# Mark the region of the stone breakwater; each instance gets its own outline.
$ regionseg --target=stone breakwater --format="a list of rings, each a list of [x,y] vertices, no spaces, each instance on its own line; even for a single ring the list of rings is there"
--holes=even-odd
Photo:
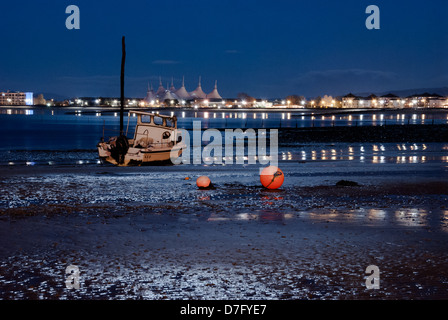
[[[290,142],[448,142],[448,125],[394,125],[372,126],[330,127],[296,128],[280,128],[278,133],[279,143]]]

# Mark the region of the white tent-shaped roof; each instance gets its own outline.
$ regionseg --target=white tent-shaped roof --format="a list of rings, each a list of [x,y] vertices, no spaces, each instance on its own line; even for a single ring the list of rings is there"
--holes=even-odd
[[[161,98],[162,97],[166,94],[165,93],[166,89],[163,87],[162,82],[160,77],[159,86],[159,87],[156,93],[157,97]]]
[[[163,96],[161,96],[161,100],[163,101],[168,100],[174,100],[178,99],[177,95],[176,95],[169,90],[166,90]]]
[[[207,95],[204,93],[201,87],[201,77],[199,77],[199,81],[198,86],[194,91],[190,92],[191,97],[194,98],[205,99]]]
[[[190,94],[186,91],[184,82],[184,78],[183,77],[181,89],[180,87],[175,93],[180,99],[186,100],[190,99]]]
[[[152,83],[150,88],[149,84],[148,83],[148,89],[147,94],[145,98],[145,100],[147,103],[151,103],[151,101],[154,101],[157,97],[152,87]]]
[[[211,93],[207,94],[207,99],[222,99],[222,98],[219,94],[217,88],[217,81],[215,81],[215,85],[214,89]]]
[[[174,88],[173,78],[172,77],[171,85],[169,90],[174,93],[176,90],[175,86]]]

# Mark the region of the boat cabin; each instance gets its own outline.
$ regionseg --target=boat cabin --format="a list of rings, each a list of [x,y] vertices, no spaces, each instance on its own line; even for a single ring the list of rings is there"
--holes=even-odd
[[[137,122],[134,134],[134,139],[130,139],[129,142],[134,148],[162,148],[173,146],[176,140],[177,130],[177,120],[176,116],[168,116],[145,112],[137,111],[133,111],[131,112],[137,116]]]

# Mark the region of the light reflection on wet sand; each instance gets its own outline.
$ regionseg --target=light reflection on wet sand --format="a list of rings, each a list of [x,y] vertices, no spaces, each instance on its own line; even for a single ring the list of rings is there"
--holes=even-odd
[[[289,221],[300,220],[312,223],[338,223],[372,227],[387,227],[392,228],[396,227],[419,228],[426,228],[431,227],[432,229],[448,233],[448,210],[431,210],[430,214],[427,209],[411,208],[388,209],[368,208],[360,208],[355,210],[339,210],[333,209],[329,210],[319,209],[315,210],[286,213],[269,209],[238,213],[232,216],[220,214],[211,214],[206,220],[211,222],[234,221],[281,221],[286,223]]]
[[[431,233],[425,230],[431,215],[447,218],[448,210],[435,211],[401,208],[395,210],[372,208],[361,208],[351,211],[318,209],[305,212],[284,212],[273,210],[240,211],[229,215],[211,212],[204,221],[192,214],[140,214],[130,214],[120,217],[107,217],[95,215],[45,218],[41,217],[22,218],[9,225],[8,238],[3,243],[16,242],[1,252],[12,251],[14,247],[21,247],[15,253],[2,258],[0,265],[2,271],[0,297],[9,299],[267,299],[446,299],[447,278],[446,269],[447,257],[443,248],[446,238],[437,236],[440,228],[432,226]],[[80,291],[67,290],[64,285],[64,269],[69,264],[76,264],[82,272]],[[366,265],[377,264],[381,271],[381,289],[372,291],[366,290],[364,283]],[[70,232],[73,227],[77,233]]]

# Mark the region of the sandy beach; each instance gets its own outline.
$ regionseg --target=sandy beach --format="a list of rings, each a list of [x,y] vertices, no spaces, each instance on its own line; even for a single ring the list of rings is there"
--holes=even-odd
[[[5,166],[1,168],[0,225],[1,232],[0,299],[167,299],[232,300],[363,299],[447,299],[448,285],[447,257],[448,223],[448,185],[445,165],[427,163],[414,166],[384,165],[379,171],[376,165],[351,166],[347,171],[347,162],[280,163],[286,177],[284,185],[279,190],[267,190],[260,186],[257,166],[211,166],[193,165],[123,168],[97,165],[83,166]],[[65,286],[65,269],[70,265],[77,265],[80,271],[80,289],[70,289]],[[366,289],[366,267],[374,264],[380,269],[380,289]],[[206,173],[215,185],[213,190],[199,190],[195,184],[195,178]],[[336,185],[339,180],[352,180],[356,185]]]

